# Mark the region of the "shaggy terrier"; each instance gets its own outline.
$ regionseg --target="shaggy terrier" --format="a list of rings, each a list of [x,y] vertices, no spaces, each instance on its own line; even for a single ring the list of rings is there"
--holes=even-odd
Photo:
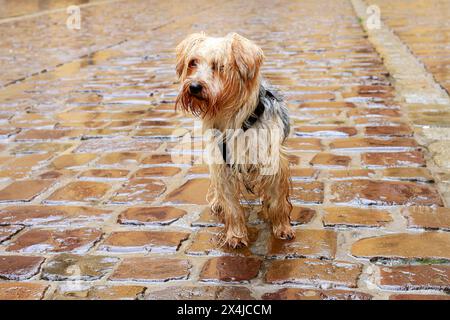
[[[224,224],[223,241],[231,247],[235,248],[249,245],[245,213],[239,200],[246,194],[251,193],[261,198],[263,215],[271,224],[274,236],[281,239],[291,239],[295,236],[290,223],[290,214],[292,206],[289,200],[290,186],[289,163],[284,142],[290,131],[288,111],[284,102],[273,90],[269,89],[261,77],[260,70],[264,57],[262,49],[249,40],[235,33],[222,37],[209,37],[202,33],[196,33],[189,36],[176,47],[177,62],[176,73],[183,84],[176,101],[176,107],[188,112],[202,119],[203,131],[207,138],[208,161],[211,179],[211,183],[207,196],[212,212],[220,217]]]

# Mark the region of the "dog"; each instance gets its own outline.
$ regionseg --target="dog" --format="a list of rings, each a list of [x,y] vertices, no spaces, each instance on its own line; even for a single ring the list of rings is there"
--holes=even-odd
[[[251,41],[236,33],[229,34],[224,37],[210,37],[203,33],[194,33],[183,40],[176,48],[176,73],[182,85],[175,104],[175,109],[181,109],[201,118],[203,132],[212,132],[206,142],[209,156],[210,186],[206,198],[210,205],[212,213],[218,215],[224,224],[223,242],[233,249],[248,246],[248,235],[245,212],[239,201],[246,191],[257,195],[262,201],[262,211],[264,218],[270,222],[274,236],[280,239],[293,239],[295,235],[290,223],[290,214],[292,207],[289,199],[290,187],[289,161],[285,142],[290,130],[288,110],[284,101],[274,90],[270,89],[262,77],[260,71],[264,58],[263,50]]]

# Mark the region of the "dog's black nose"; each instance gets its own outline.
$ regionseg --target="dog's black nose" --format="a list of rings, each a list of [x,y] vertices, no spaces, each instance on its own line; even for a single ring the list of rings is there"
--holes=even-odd
[[[190,93],[193,95],[198,95],[202,90],[202,85],[200,83],[194,82],[190,84],[189,89]]]

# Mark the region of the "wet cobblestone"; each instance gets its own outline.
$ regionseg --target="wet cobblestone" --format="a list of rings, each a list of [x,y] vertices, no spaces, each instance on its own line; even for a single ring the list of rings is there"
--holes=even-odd
[[[442,86],[450,93],[450,71],[448,67],[450,60],[448,49],[448,35],[450,31],[449,16],[450,18],[450,5],[448,1],[442,0],[433,0],[426,4],[426,5],[419,0],[408,1],[404,0],[396,1],[374,0],[369,3],[380,6],[382,19],[387,23],[400,38],[424,64]],[[413,24],[411,17],[415,17]]]
[[[281,1],[276,8],[260,1],[238,1],[152,2],[142,1],[114,1],[82,8],[83,24],[80,31],[67,30],[65,11],[0,23],[0,66],[6,71],[0,77],[0,299],[334,299],[373,299],[448,298],[448,267],[450,259],[449,210],[440,184],[450,181],[443,170],[439,176],[427,161],[434,151],[415,136],[417,123],[434,122],[435,114],[407,118],[415,107],[403,105],[379,54],[362,27],[350,1]],[[174,46],[189,33],[203,30],[212,34],[238,32],[260,44],[266,55],[263,75],[285,94],[292,118],[292,131],[288,141],[291,155],[293,223],[297,238],[288,242],[273,239],[260,214],[260,206],[245,206],[249,217],[250,247],[234,250],[218,246],[220,221],[207,209],[205,196],[210,181],[206,166],[198,161],[203,145],[198,141],[182,141],[180,137],[196,130],[193,117],[173,111],[178,88],[174,68]],[[181,164],[171,157],[171,152],[181,150],[189,159]],[[418,38],[413,43],[428,43],[428,38]],[[439,116],[445,123],[446,111]]]

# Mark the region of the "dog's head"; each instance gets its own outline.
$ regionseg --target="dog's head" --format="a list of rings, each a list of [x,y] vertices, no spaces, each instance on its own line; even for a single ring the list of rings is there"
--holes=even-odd
[[[176,106],[197,116],[214,118],[218,113],[222,115],[226,112],[235,112],[234,108],[239,108],[239,102],[248,98],[249,93],[259,89],[259,71],[264,57],[261,49],[251,41],[235,33],[219,38],[207,36],[203,33],[196,33],[189,36],[180,43],[176,49],[177,62],[176,69],[177,74],[182,83],[182,88],[177,98]]]

